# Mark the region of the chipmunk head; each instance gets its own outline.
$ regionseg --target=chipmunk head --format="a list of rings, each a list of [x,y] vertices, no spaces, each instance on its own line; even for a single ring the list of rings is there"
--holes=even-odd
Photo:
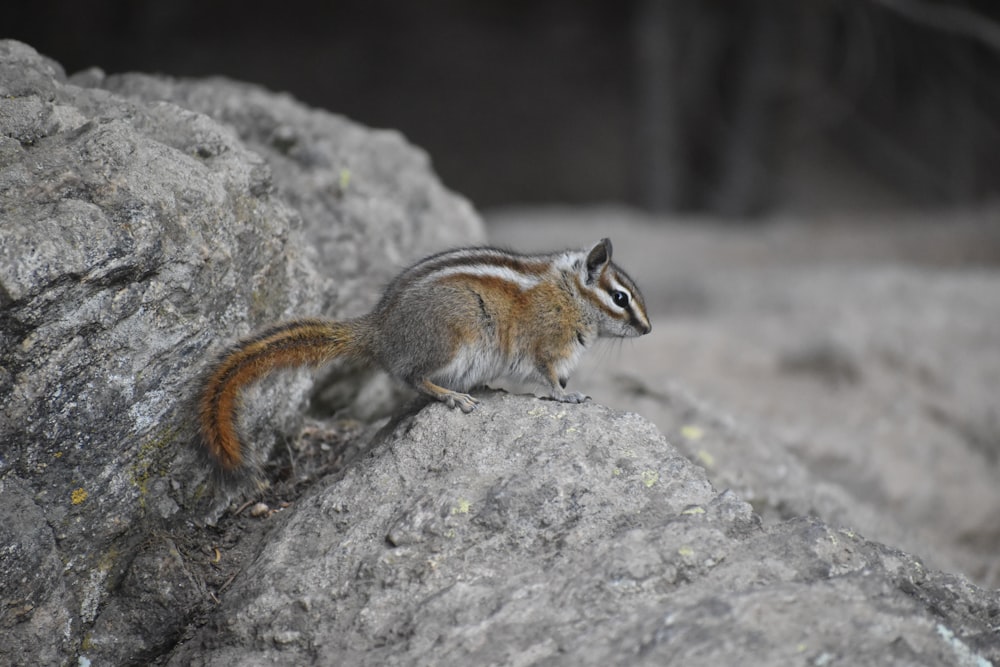
[[[623,270],[612,262],[612,245],[609,239],[603,238],[588,253],[582,267],[582,284],[585,295],[598,324],[598,332],[600,336],[611,337],[634,337],[649,333],[651,328],[643,298],[637,285]]]

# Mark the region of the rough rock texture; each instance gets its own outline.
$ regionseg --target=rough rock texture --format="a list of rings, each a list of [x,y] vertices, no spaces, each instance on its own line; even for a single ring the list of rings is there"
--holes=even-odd
[[[19,42],[0,41],[0,405],[0,501],[5,509],[0,528],[0,635],[0,663],[56,664],[73,656],[121,581],[146,577],[139,550],[159,522],[181,520],[204,489],[205,470],[191,453],[191,382],[224,344],[264,323],[293,315],[352,315],[373,305],[382,282],[404,263],[433,250],[481,239],[481,224],[466,202],[446,192],[431,173],[426,156],[392,132],[373,132],[330,114],[308,109],[287,97],[225,80],[183,82],[141,75],[107,77],[93,70],[68,81],[60,67]],[[263,450],[295,426],[311,383],[301,375],[266,384],[248,412],[248,431]]]
[[[642,418],[590,403],[572,406],[520,396],[493,394],[470,416],[434,404],[389,424],[368,454],[287,514],[271,518],[277,525],[257,560],[241,574],[208,622],[173,653],[169,664],[530,665],[738,664],[893,665],[983,664],[1000,658],[1000,594],[981,591],[959,577],[929,572],[910,556],[814,520],[797,519],[765,529],[751,507],[731,492],[714,490],[703,473]]]

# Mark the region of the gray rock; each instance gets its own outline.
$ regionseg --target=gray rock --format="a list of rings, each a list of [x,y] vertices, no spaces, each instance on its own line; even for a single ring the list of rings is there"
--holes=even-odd
[[[842,664],[846,665],[983,664],[1000,657],[1000,593],[981,591],[960,578],[929,572],[914,558],[814,520],[798,519],[765,528],[748,504],[711,486],[703,470],[689,462],[644,419],[591,403],[571,406],[519,396],[492,394],[469,416],[435,404],[390,423],[368,453],[337,478],[279,518],[260,556],[242,573],[205,625],[173,653],[169,664],[527,665],[740,664]]]
[[[181,81],[138,75],[108,77],[95,70],[68,80],[58,65],[21,43],[3,40],[0,44],[0,454],[0,493],[6,502],[0,569],[2,591],[0,662],[57,663],[71,658],[124,582],[141,592],[163,558],[136,558],[157,526],[191,517],[206,489],[207,469],[192,451],[192,382],[226,343],[265,323],[295,315],[352,315],[374,304],[381,283],[401,265],[437,248],[481,240],[481,223],[466,202],[441,188],[425,155],[391,132],[376,132],[255,87],[223,80]],[[301,373],[267,383],[249,400],[247,432],[263,451],[296,429],[312,381]],[[165,637],[182,625],[189,594],[174,592],[161,600],[176,618],[157,630]],[[122,660],[150,644],[125,640],[139,631],[114,638],[123,646],[104,654],[107,662]],[[91,646],[104,639],[91,633]]]

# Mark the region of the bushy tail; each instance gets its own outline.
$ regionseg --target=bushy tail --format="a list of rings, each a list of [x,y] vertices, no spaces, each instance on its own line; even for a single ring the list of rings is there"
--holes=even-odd
[[[318,319],[300,319],[272,326],[236,344],[208,373],[202,387],[199,405],[199,417],[201,434],[208,451],[224,473],[234,471],[245,461],[237,427],[241,393],[243,389],[277,369],[307,366],[318,366],[337,358],[344,357],[365,361],[370,358],[367,336],[359,335],[364,326],[359,319],[340,322]]]

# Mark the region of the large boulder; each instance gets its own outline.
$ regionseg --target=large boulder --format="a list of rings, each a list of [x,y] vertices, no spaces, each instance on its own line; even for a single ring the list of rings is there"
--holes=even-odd
[[[256,87],[224,80],[186,81],[140,75],[106,77],[96,69],[68,79],[59,66],[24,44],[0,41],[0,404],[0,501],[7,510],[0,529],[0,634],[0,663],[56,664],[72,657],[155,527],[188,516],[196,498],[206,495],[207,468],[194,456],[191,400],[194,379],[225,344],[265,323],[295,315],[355,315],[374,304],[381,284],[400,267],[427,252],[482,239],[481,223],[466,201],[447,192],[432,173],[427,156],[393,132],[376,132]],[[248,431],[263,450],[295,429],[312,383],[302,373],[267,384],[247,409]]]
[[[590,403],[572,406],[520,396],[492,394],[469,416],[436,404],[397,419],[383,430],[366,456],[273,521],[275,525],[262,552],[225,593],[225,599],[171,655],[171,665],[349,664],[354,665],[634,665],[638,664],[983,665],[1000,657],[1000,593],[979,590],[962,578],[928,571],[912,556],[805,517],[766,528],[748,503],[709,484],[703,469],[691,463],[643,418]]]

